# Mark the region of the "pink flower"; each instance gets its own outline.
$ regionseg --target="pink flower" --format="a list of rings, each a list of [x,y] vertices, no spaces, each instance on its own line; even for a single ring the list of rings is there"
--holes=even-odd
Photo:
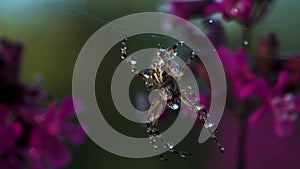
[[[224,47],[220,47],[218,50],[219,55],[225,69],[227,76],[230,80],[229,80],[231,84],[231,89],[236,98],[240,100],[243,100],[250,97],[255,95],[260,83],[262,79],[256,76],[248,64],[248,55],[246,51],[242,48],[238,49],[238,50],[235,54],[231,52],[228,48]]]
[[[29,143],[28,150],[29,157],[35,169],[43,168],[43,166],[49,166],[49,168],[60,168],[66,166],[70,162],[71,158],[71,154],[69,150],[62,143],[66,141],[69,141],[74,144],[79,145],[84,141],[85,135],[83,130],[79,124],[75,124],[70,121],[75,115],[75,111],[73,105],[73,98],[68,96],[62,103],[60,107],[57,102],[53,102],[49,109],[46,113],[42,114],[36,114],[34,118],[35,124],[36,126],[32,130]]]
[[[299,110],[300,106],[298,106],[300,102],[299,101],[299,96],[298,98],[292,94],[288,93],[280,97],[276,97],[271,100],[271,109],[274,115],[275,121],[275,130],[277,135],[281,137],[283,137],[291,135],[296,132],[295,131],[296,127],[296,122],[298,118]]]
[[[16,140],[19,139],[22,133],[22,127],[20,123],[16,121],[10,120],[13,119],[13,115],[12,112],[7,106],[0,104],[0,117],[1,115],[0,122],[0,156],[6,153],[12,149],[15,145]]]
[[[46,111],[35,109],[31,109],[27,107],[16,107],[15,112],[12,111],[11,108],[0,104],[0,113],[1,117],[0,124],[0,161],[3,160],[7,161],[1,165],[6,166],[10,166],[10,168],[16,168],[16,166],[30,165],[30,168],[39,169],[46,169],[44,168],[55,169],[64,167],[71,161],[71,154],[67,147],[63,144],[68,141],[76,145],[82,144],[85,138],[85,133],[79,124],[76,124],[71,121],[75,116],[73,102],[73,97],[67,97],[60,106],[57,102],[52,103],[48,111]]]
[[[19,78],[21,61],[21,45],[10,42],[7,40],[2,40],[0,44],[0,169],[19,169],[23,168],[46,169],[57,169],[65,166],[71,161],[71,153],[64,144],[68,141],[76,145],[83,143],[85,135],[80,125],[72,122],[72,118],[76,117],[72,97],[67,97],[60,105],[58,101],[53,102],[47,112],[43,105],[43,99],[48,95],[38,84],[34,86],[29,86],[21,82]],[[80,104],[79,100],[77,103]]]
[[[254,5],[253,0],[215,0],[214,3],[209,6],[205,9],[205,13],[206,15],[210,15],[214,13],[220,13],[222,14],[224,19],[226,20],[230,20],[235,19],[241,21],[245,21],[250,19],[253,9]]]
[[[290,77],[289,73],[285,71],[281,71],[276,82],[275,86],[272,86],[267,83],[267,81],[262,82],[260,86],[263,92],[259,92],[263,100],[263,104],[253,113],[249,119],[249,122],[252,123],[256,122],[260,117],[269,112],[273,113],[275,121],[275,132],[279,137],[283,137],[291,135],[295,131],[296,127],[295,123],[298,117],[300,110],[300,97],[294,94],[290,93],[285,93],[285,89],[287,85],[288,85],[290,81]]]
[[[178,16],[184,19],[190,19],[194,17],[203,15],[203,13],[205,9],[208,5],[212,3],[212,0],[171,0],[167,3],[170,7],[170,13]]]

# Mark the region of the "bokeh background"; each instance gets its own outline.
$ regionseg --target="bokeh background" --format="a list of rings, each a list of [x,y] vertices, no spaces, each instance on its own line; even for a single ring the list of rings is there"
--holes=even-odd
[[[43,88],[47,89],[55,98],[63,98],[71,93],[73,68],[77,57],[83,45],[93,33],[108,22],[125,15],[140,12],[158,11],[161,5],[166,4],[164,0],[141,1],[135,0],[113,0],[107,1],[97,0],[0,0],[0,36],[23,43],[24,47],[22,70],[22,80],[32,85],[34,75],[41,74],[44,78]],[[196,154],[190,158],[182,159],[170,155],[170,161],[166,162],[154,157],[143,159],[132,159],[119,157],[103,150],[89,139],[82,145],[78,147],[69,146],[73,153],[73,161],[66,169],[75,169],[84,168],[88,169],[101,168],[142,168],[146,169],[155,168],[192,168],[221,168],[226,169],[234,168],[236,164],[236,139],[238,131],[238,124],[230,114],[225,114],[219,128],[222,132],[220,137],[224,144],[228,153],[222,155],[211,141],[198,145],[197,140],[200,130],[199,125],[195,125],[189,134],[177,147]],[[250,127],[248,146],[249,152],[247,165],[249,169],[278,168],[288,168],[295,169],[300,168],[299,162],[300,148],[300,139],[299,128],[293,136],[286,138],[277,138],[274,132],[271,114],[266,116],[255,125]],[[253,30],[250,53],[256,56],[261,35],[268,32],[272,32],[277,34],[281,44],[280,51],[283,54],[299,53],[300,35],[299,30],[300,22],[299,18],[300,2],[296,0],[278,0],[273,6],[267,17]],[[132,135],[143,136],[143,128],[136,129],[136,124],[129,123],[118,115],[107,95],[110,88],[108,80],[114,67],[119,63],[119,48],[115,47],[110,53],[103,67],[106,73],[98,73],[96,85],[96,89],[99,105],[105,105],[103,110],[110,112],[104,116],[116,128]],[[229,22],[224,24],[227,30],[230,47],[234,49],[241,44],[241,28],[234,22]],[[135,39],[131,42],[135,49],[151,47],[147,38]],[[171,115],[162,124],[163,129],[168,127],[177,115]],[[194,19],[191,21],[200,27],[204,24],[199,19]],[[142,86],[137,83],[138,90],[143,91]]]

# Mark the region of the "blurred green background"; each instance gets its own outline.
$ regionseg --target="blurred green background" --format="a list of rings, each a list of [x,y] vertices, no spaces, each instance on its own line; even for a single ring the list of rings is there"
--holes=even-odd
[[[56,98],[62,98],[71,94],[72,80],[72,72],[77,57],[82,47],[89,37],[97,30],[108,22],[125,15],[139,12],[158,11],[159,6],[166,2],[163,0],[153,0],[149,1],[131,0],[112,0],[108,1],[94,0],[0,0],[0,36],[9,38],[14,41],[19,41],[23,43],[25,47],[22,69],[22,77],[25,82],[29,83],[33,83],[33,75],[39,73],[45,77],[44,87]],[[197,140],[200,130],[196,125],[186,138],[181,143],[178,147],[197,154],[197,155],[191,158],[183,160],[170,155],[170,162],[161,161],[156,157],[141,159],[131,159],[115,156],[105,151],[88,139],[86,143],[79,147],[74,147],[70,146],[74,153],[73,162],[66,168],[71,169],[87,168],[85,169],[104,168],[141,168],[146,169],[155,168],[194,168],[213,167],[209,159],[213,158],[209,152],[217,150],[211,142],[198,145]],[[255,55],[259,44],[260,36],[265,33],[272,32],[277,33],[281,42],[281,53],[295,53],[299,52],[300,36],[299,30],[300,22],[298,13],[300,9],[300,1],[294,0],[278,0],[269,15],[255,28],[252,38],[251,53]],[[235,48],[241,44],[241,29],[236,23],[227,23],[226,26],[231,47]],[[96,84],[97,86],[98,100],[104,100],[110,86],[106,79],[109,79],[110,72],[98,76]],[[119,49],[111,51],[117,55],[116,60],[109,59],[103,69],[113,69],[119,62]],[[114,124],[122,126],[127,123],[115,114],[105,116]],[[104,104],[108,103],[104,110],[115,112],[109,99]],[[142,43],[137,44],[138,48],[147,47],[147,41],[142,39]],[[136,125],[126,125],[125,132],[134,129]],[[175,117],[172,116],[164,125],[165,128]],[[194,24],[201,25],[200,20],[193,20]],[[141,131],[132,132],[134,133],[143,132],[141,127]]]

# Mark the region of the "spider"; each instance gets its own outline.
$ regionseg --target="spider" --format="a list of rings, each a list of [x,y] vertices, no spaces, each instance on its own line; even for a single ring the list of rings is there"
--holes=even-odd
[[[219,132],[217,128],[214,132],[210,131],[214,124],[207,119],[209,115],[206,107],[202,104],[197,96],[190,86],[184,88],[180,88],[177,82],[181,79],[184,74],[185,69],[190,65],[195,57],[198,57],[194,51],[191,51],[191,55],[185,62],[184,66],[178,64],[173,60],[177,55],[177,46],[183,46],[184,42],[180,41],[176,43],[170,48],[166,48],[161,45],[157,51],[157,54],[150,68],[139,71],[136,69],[137,59],[135,56],[127,57],[126,51],[127,49],[127,38],[122,40],[121,55],[121,60],[126,60],[130,67],[132,72],[138,77],[145,82],[145,87],[151,91],[158,89],[159,91],[158,97],[153,100],[147,114],[147,120],[145,121],[147,134],[155,152],[159,152],[158,147],[156,144],[156,140],[161,140],[168,151],[179,155],[184,158],[193,154],[182,151],[177,151],[172,144],[164,139],[158,129],[158,122],[161,114],[166,106],[173,110],[179,110],[181,101],[188,106],[193,112],[197,113],[197,117],[201,120],[205,128],[207,128],[211,135],[211,137],[217,145],[221,152],[224,153],[224,147],[219,142],[215,134]],[[159,156],[163,160],[168,160],[163,153]]]

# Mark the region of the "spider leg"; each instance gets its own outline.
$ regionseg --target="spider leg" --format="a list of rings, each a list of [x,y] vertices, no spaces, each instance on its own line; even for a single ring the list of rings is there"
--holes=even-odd
[[[136,67],[137,61],[137,57],[135,56],[131,56],[129,57],[128,57],[125,59],[129,66],[130,66],[131,72],[137,75],[139,72],[139,71]]]
[[[182,94],[181,97],[182,102],[189,107],[192,111],[196,112],[198,117],[202,122],[204,126],[209,132],[211,135],[211,137],[217,145],[221,152],[224,153],[224,147],[220,144],[218,139],[217,138],[216,133],[220,132],[219,131],[217,128],[215,131],[212,131],[212,127],[215,125],[208,119],[208,112],[204,105],[202,104],[195,93],[195,92],[192,91],[190,85],[189,87],[180,89]],[[191,99],[189,97],[190,95]]]
[[[197,57],[196,53],[193,51],[192,51],[190,56],[189,57],[185,62],[185,66],[184,64],[183,67],[180,71],[176,76],[172,75],[174,76],[172,77],[176,77],[176,80],[181,80],[181,78],[182,78],[184,74],[186,69],[190,66],[194,58]],[[171,72],[167,72],[170,73],[172,74],[172,70]]]
[[[126,59],[127,55],[127,51],[126,53],[127,48],[126,41],[127,43],[127,38],[126,38],[122,40],[121,45],[122,45],[121,50],[121,58],[122,60]]]
[[[172,153],[179,155],[183,158],[193,154],[182,151],[177,151],[174,147],[174,145],[166,140],[159,131],[157,127],[158,127],[158,123],[160,116],[164,110],[167,102],[167,98],[165,92],[161,90],[159,96],[152,101],[150,109],[148,111],[146,124],[148,137],[149,137],[150,143],[154,149],[154,151],[159,152],[159,148],[157,144],[159,140],[160,141],[165,149]],[[168,160],[165,156],[164,154],[160,154],[160,159],[163,160]]]
[[[189,57],[185,62],[187,66],[191,66],[189,65],[191,64],[193,59],[196,57],[198,57],[194,51],[191,51],[191,53]]]
[[[147,116],[146,124],[147,132],[150,142],[155,152],[159,152],[159,149],[157,144],[157,140],[160,140],[161,142],[165,142],[164,138],[162,138],[162,136],[157,128],[160,116],[164,110],[166,102],[165,96],[164,98],[163,95],[159,94],[159,96],[158,96],[152,101],[151,106],[148,111]],[[165,160],[167,160],[163,154],[161,154],[160,157],[160,159]]]

